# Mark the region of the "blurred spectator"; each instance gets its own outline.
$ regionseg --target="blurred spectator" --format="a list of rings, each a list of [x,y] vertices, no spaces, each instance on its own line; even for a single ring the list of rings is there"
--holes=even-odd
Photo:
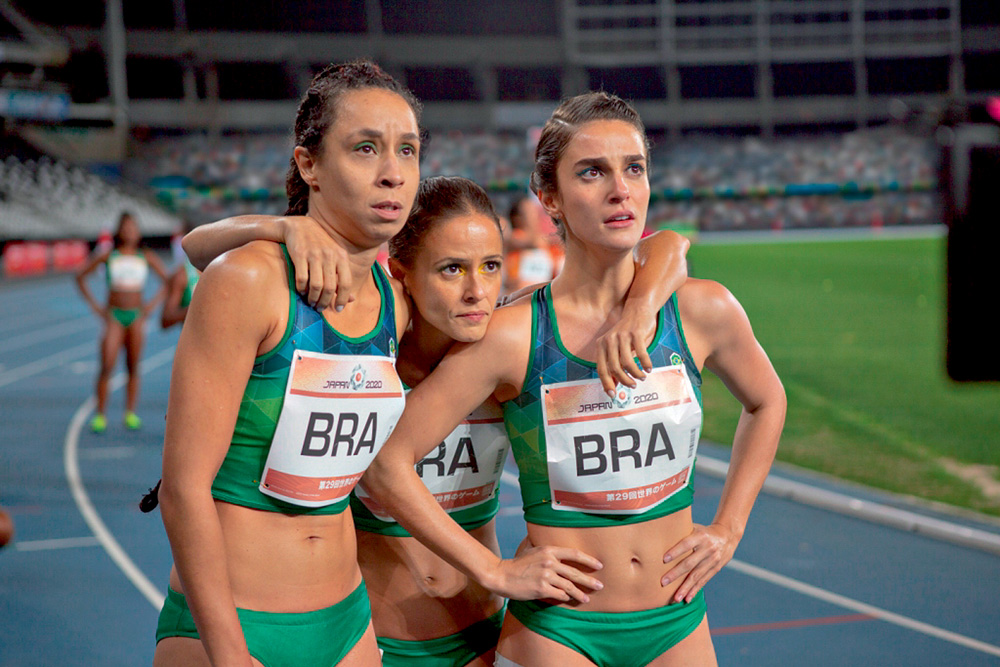
[[[510,293],[528,286],[549,281],[556,276],[561,268],[564,255],[560,240],[552,233],[556,230],[549,219],[548,230],[543,223],[543,218],[548,218],[534,196],[524,196],[515,200],[509,212],[510,230],[505,236],[505,292]]]

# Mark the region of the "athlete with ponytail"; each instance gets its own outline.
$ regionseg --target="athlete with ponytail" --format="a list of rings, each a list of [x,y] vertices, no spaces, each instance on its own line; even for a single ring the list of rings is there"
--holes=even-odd
[[[497,217],[486,193],[471,181],[456,177],[434,177],[421,182],[415,206],[403,230],[390,241],[390,268],[413,302],[411,323],[400,343],[396,370],[406,386],[415,387],[434,369],[454,342],[476,342],[484,334],[501,287],[502,238]],[[372,616],[384,665],[391,667],[491,667],[505,607],[501,598],[440,558],[409,535],[363,488],[364,479],[350,502],[358,536],[358,558],[372,604]],[[509,447],[499,405],[491,399],[479,407],[414,468],[448,514],[478,542],[499,557],[494,518],[499,508],[498,486]],[[318,268],[309,274],[337,277],[335,272],[323,271],[320,247],[330,244],[309,218],[278,220],[248,215],[205,226],[184,240],[187,251],[202,259],[254,232],[266,238],[288,236],[289,246],[304,254],[311,249]],[[649,236],[639,253],[639,274],[622,328],[649,318],[684,279],[685,240],[671,233]],[[610,337],[605,348],[610,356],[613,345],[631,339]],[[639,297],[646,293],[655,293],[655,306]],[[311,260],[305,255],[296,264],[307,268]],[[332,293],[322,287],[313,293]]]
[[[254,243],[230,252],[205,270],[190,305],[175,357],[168,408],[160,504],[174,559],[168,595],[158,623],[154,665],[379,665],[367,594],[357,564],[353,521],[347,509],[349,493],[402,410],[403,390],[392,364],[398,334],[410,317],[400,290],[373,262],[379,246],[398,232],[408,215],[418,183],[419,105],[408,91],[370,62],[328,67],[315,78],[300,105],[295,124],[295,148],[288,176],[289,212],[309,215],[347,252],[356,289],[354,302],[340,312],[312,310],[296,293],[287,252],[277,244]],[[332,425],[332,411],[317,407],[317,395],[333,396],[349,418]],[[330,429],[351,442],[328,447]]]
[[[556,562],[528,601],[510,600],[498,648],[497,666],[546,667],[550,665],[615,667],[716,664],[701,588],[731,559],[745,528],[748,515],[773,459],[785,415],[785,392],[737,300],[717,282],[689,279],[651,320],[650,334],[643,345],[651,362],[642,381],[608,390],[597,374],[598,340],[619,321],[636,274],[632,256],[644,228],[649,199],[648,146],[640,117],[625,101],[605,93],[591,93],[564,101],[545,125],[538,145],[532,185],[547,213],[560,224],[566,240],[566,263],[551,284],[497,311],[483,339],[454,348],[407,398],[405,413],[364,478],[366,490],[416,538],[483,587],[495,589],[500,560],[447,516],[413,469],[468,412],[492,396],[501,406],[517,464],[530,550],[541,547],[579,550],[600,562],[582,571]],[[744,408],[734,440],[732,462],[714,521],[706,527],[692,523],[693,465],[701,426],[701,371],[707,367],[720,376]]]

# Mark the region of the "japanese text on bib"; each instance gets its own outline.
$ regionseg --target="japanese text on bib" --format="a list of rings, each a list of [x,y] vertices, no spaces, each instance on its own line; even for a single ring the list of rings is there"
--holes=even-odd
[[[634,390],[619,384],[613,399],[608,398],[597,379],[542,385],[543,416],[552,507],[558,510],[613,514],[639,514],[659,504],[686,486],[692,472],[701,425],[702,412],[684,366],[679,365],[654,369]]]

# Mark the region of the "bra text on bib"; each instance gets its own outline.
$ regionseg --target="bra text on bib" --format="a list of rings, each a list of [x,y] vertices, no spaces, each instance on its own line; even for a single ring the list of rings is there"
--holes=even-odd
[[[477,409],[464,421],[434,450],[415,465],[415,470],[442,508],[449,512],[467,509],[488,501],[493,495],[499,482],[509,449],[509,443],[503,423],[502,413],[497,405],[484,405]],[[366,493],[362,484],[355,493],[375,516],[384,521],[393,521],[385,509]]]
[[[619,384],[613,398],[608,398],[597,379],[542,385],[543,419],[552,507],[558,510],[613,514],[638,514],[656,506],[687,485],[692,472],[701,426],[701,409],[686,371],[682,365],[654,369],[634,390]]]
[[[259,487],[261,492],[293,504],[309,507],[320,507],[335,503],[348,496],[387,439],[402,413],[404,402],[403,386],[396,375],[392,359],[387,357],[356,355],[335,355],[299,350],[294,353],[284,400]]]

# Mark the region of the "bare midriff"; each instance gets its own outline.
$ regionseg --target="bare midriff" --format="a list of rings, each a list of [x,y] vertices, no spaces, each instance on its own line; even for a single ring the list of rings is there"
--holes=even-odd
[[[358,559],[371,602],[374,628],[377,636],[405,640],[426,640],[450,635],[492,615],[502,607],[503,601],[434,554],[413,537],[397,537],[357,531]],[[484,526],[469,531],[470,535],[499,555],[499,549],[492,521]]]
[[[142,306],[143,302],[143,295],[142,291],[129,291],[115,290],[108,293],[108,306],[125,310],[138,308]]]
[[[253,509],[216,500],[215,505],[222,528],[225,544],[227,570],[236,608],[283,613],[298,613],[329,607],[344,599],[361,584],[361,574],[357,565],[354,523],[349,510],[335,515],[294,515]],[[170,587],[180,593],[184,592],[175,567],[170,573]]]
[[[672,596],[682,582],[673,580],[666,586],[661,586],[661,579],[672,563],[664,564],[663,555],[678,542],[691,533],[693,526],[689,507],[666,516],[635,524],[606,527],[557,527],[528,523],[528,535],[532,545],[572,547],[598,559],[604,565],[601,570],[592,572],[589,568],[570,563],[600,580],[604,586],[600,591],[585,591],[591,599],[588,603],[572,603],[564,605],[581,610],[613,612],[636,611],[661,607],[673,602]]]

